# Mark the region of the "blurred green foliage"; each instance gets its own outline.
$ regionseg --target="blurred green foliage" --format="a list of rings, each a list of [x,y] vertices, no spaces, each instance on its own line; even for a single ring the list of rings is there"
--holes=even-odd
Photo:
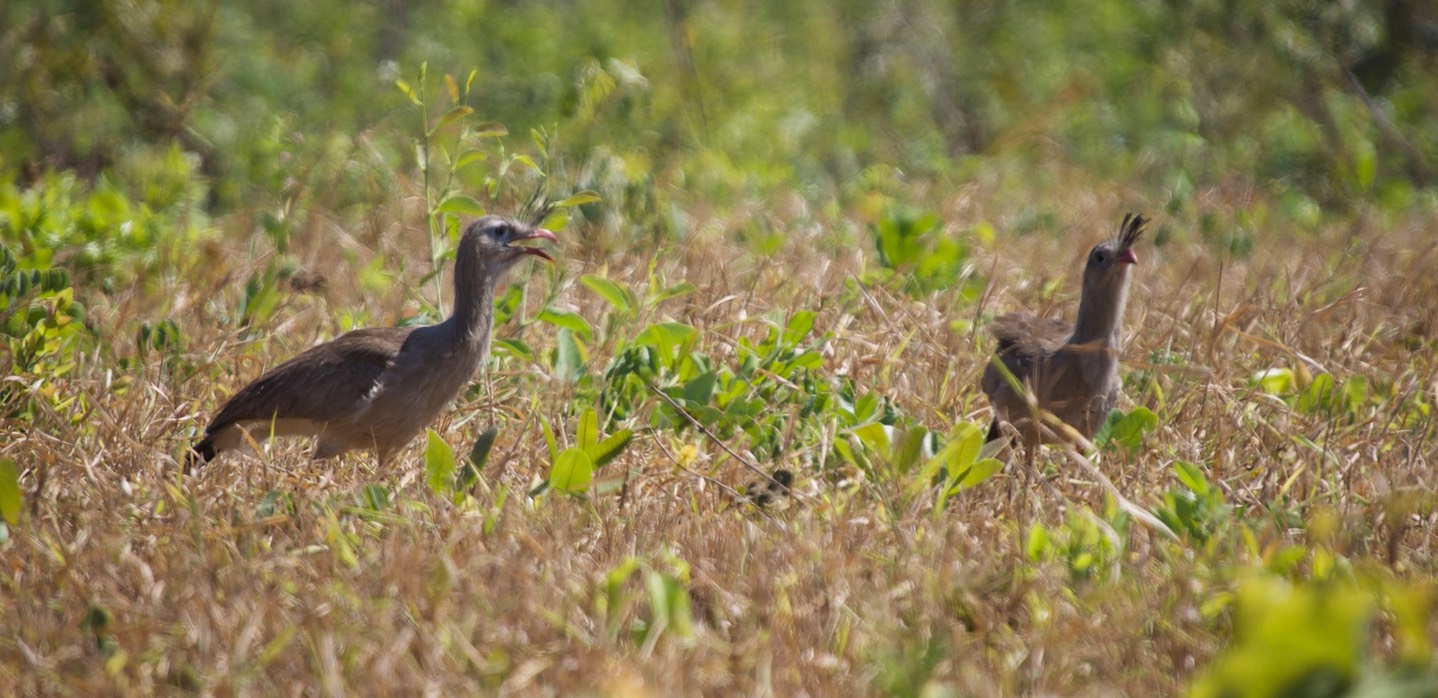
[[[1301,696],[1324,697],[1355,696],[1432,696],[1438,678],[1431,666],[1432,649],[1425,625],[1431,616],[1433,594],[1431,588],[1411,585],[1382,577],[1365,581],[1340,577],[1320,582],[1296,584],[1271,576],[1254,576],[1239,585],[1234,620],[1235,641],[1193,688],[1192,697],[1240,697]],[[1371,626],[1378,621],[1392,624],[1397,630],[1391,658],[1385,658],[1371,640]]]
[[[329,190],[337,209],[383,185],[342,164],[350,158],[379,158],[394,165],[414,156],[393,123],[405,117],[406,97],[392,86],[422,62],[458,76],[479,69],[464,85],[463,105],[517,133],[557,126],[564,158],[580,188],[593,189],[640,227],[669,232],[676,224],[655,181],[673,182],[693,196],[720,203],[746,191],[782,184],[813,193],[859,194],[868,167],[885,162],[915,176],[970,177],[987,161],[1038,164],[1057,158],[1108,177],[1136,180],[1153,197],[1182,210],[1200,186],[1248,181],[1293,192],[1284,205],[1295,216],[1314,206],[1349,206],[1356,195],[1398,205],[1433,183],[1433,154],[1438,151],[1438,20],[1412,0],[1317,4],[1296,0],[1238,6],[1222,0],[1066,3],[911,0],[893,3],[805,0],[777,3],[484,1],[305,3],[150,0],[36,0],[0,9],[0,60],[11,76],[0,85],[0,168],[32,182],[48,171],[117,172],[126,187],[149,186],[164,160],[181,151],[209,184],[208,205],[231,209],[308,190],[311,176],[346,184]],[[1027,173],[1036,188],[1057,176],[1050,168]]]

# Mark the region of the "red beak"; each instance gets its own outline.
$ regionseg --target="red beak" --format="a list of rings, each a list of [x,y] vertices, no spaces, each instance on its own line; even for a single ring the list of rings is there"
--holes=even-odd
[[[557,238],[551,231],[541,228],[536,228],[528,235],[515,239],[515,241],[526,240],[542,239],[557,243]],[[542,249],[536,247],[522,246],[520,248],[524,253],[534,255],[542,258],[552,263],[554,261],[552,257]]]
[[[1121,264],[1130,264],[1137,265],[1138,261],[1134,252],[1130,249],[1123,249],[1118,255],[1116,259],[1116,263]]]

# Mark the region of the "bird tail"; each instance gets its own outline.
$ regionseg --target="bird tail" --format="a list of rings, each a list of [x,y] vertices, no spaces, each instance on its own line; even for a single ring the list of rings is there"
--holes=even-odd
[[[993,419],[985,439],[984,442],[987,443],[1004,437],[1000,428],[998,419]]]
[[[191,473],[193,469],[206,463],[216,455],[216,448],[212,434],[192,446],[186,455],[184,471],[187,475]]]

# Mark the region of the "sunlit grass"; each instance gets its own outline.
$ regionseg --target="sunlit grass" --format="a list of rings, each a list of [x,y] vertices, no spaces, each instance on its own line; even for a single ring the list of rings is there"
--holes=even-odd
[[[338,331],[345,316],[376,324],[417,314],[427,253],[419,226],[334,244],[330,235],[295,236],[288,254],[331,282],[315,296],[276,283],[273,307],[242,329],[243,280],[272,267],[234,238],[218,241],[225,264],[189,266],[168,285],[96,305],[99,344],[48,386],[71,403],[11,382],[34,405],[32,417],[6,420],[0,455],[18,464],[24,509],[0,546],[0,683],[18,692],[457,693],[503,691],[568,694],[917,693],[929,686],[966,694],[1176,694],[1203,673],[1234,639],[1234,599],[1247,578],[1380,589],[1382,615],[1366,631],[1375,662],[1420,661],[1436,627],[1421,590],[1434,575],[1434,332],[1438,322],[1434,212],[1368,215],[1304,232],[1277,215],[1240,254],[1199,234],[1195,220],[1212,215],[1231,222],[1234,206],[1216,193],[1194,212],[1158,217],[1159,243],[1142,246],[1129,313],[1121,409],[1149,408],[1159,421],[1133,448],[1105,447],[1095,462],[1124,496],[1174,527],[1177,541],[1117,510],[1098,485],[1053,449],[1037,458],[1042,480],[1029,485],[1017,464],[945,501],[896,455],[871,448],[834,412],[804,423],[799,402],[765,405],[784,419],[772,447],[717,416],[712,435],[658,415],[670,407],[638,383],[627,414],[611,422],[595,393],[614,357],[656,323],[679,322],[696,330],[686,349],[738,374],[745,354],[800,311],[812,311],[817,368],[753,378],[771,389],[805,377],[879,398],[905,431],[921,425],[943,438],[957,422],[988,419],[976,384],[992,346],[981,325],[992,314],[1018,309],[1072,316],[1081,254],[1135,203],[1087,183],[1049,195],[1050,225],[996,190],[934,188],[901,203],[937,214],[936,236],[963,242],[975,288],[884,271],[865,230],[879,220],[863,207],[815,214],[821,201],[697,215],[687,236],[653,242],[579,224],[567,232],[555,269],[534,269],[499,335],[531,350],[500,350],[490,371],[434,429],[461,456],[490,425],[500,432],[477,484],[457,498],[427,485],[422,439],[386,473],[363,454],[315,465],[301,443],[278,443],[255,457],[225,456],[187,479],[176,459],[222,400],[261,370]],[[634,429],[634,442],[597,475],[587,498],[551,491],[529,498],[552,462],[540,423],[551,424],[559,450],[583,445],[574,432],[586,407],[606,415],[604,430]],[[779,467],[798,473],[790,506],[757,509],[735,495],[756,473]],[[585,319],[577,357],[557,350],[558,326],[539,319],[545,306]],[[634,307],[624,312],[580,276],[592,273],[632,292]],[[132,337],[169,316],[177,336],[140,353]],[[354,280],[372,257],[383,257],[396,286],[379,289]],[[639,302],[682,281],[693,285],[665,301]]]

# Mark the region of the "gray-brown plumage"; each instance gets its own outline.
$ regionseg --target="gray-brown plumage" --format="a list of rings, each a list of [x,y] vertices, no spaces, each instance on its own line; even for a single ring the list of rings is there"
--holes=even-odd
[[[989,328],[998,340],[997,358],[1034,396],[1038,408],[1049,412],[1090,439],[1106,419],[1116,401],[1121,383],[1118,370],[1118,352],[1132,266],[1138,263],[1132,248],[1147,221],[1141,215],[1127,214],[1116,237],[1093,246],[1087,258],[1076,324],[1019,313],[1006,314],[993,320]],[[1000,436],[999,422],[1012,423],[1032,446],[1040,442],[1040,431],[1025,396],[1014,391],[999,366],[992,361],[983,374],[982,387],[993,405],[994,419],[989,432],[989,441]]]
[[[246,430],[257,441],[273,436],[316,436],[313,458],[322,460],[352,449],[374,449],[381,464],[431,422],[466,386],[488,353],[492,323],[494,289],[505,271],[528,254],[553,261],[543,250],[511,243],[539,239],[556,240],[551,232],[502,217],[488,216],[472,222],[464,230],[456,253],[454,313],[442,323],[425,327],[358,329],[310,349],[272,369],[231,397],[207,427],[204,438],[193,446],[185,468],[204,463],[223,451],[244,446]]]

